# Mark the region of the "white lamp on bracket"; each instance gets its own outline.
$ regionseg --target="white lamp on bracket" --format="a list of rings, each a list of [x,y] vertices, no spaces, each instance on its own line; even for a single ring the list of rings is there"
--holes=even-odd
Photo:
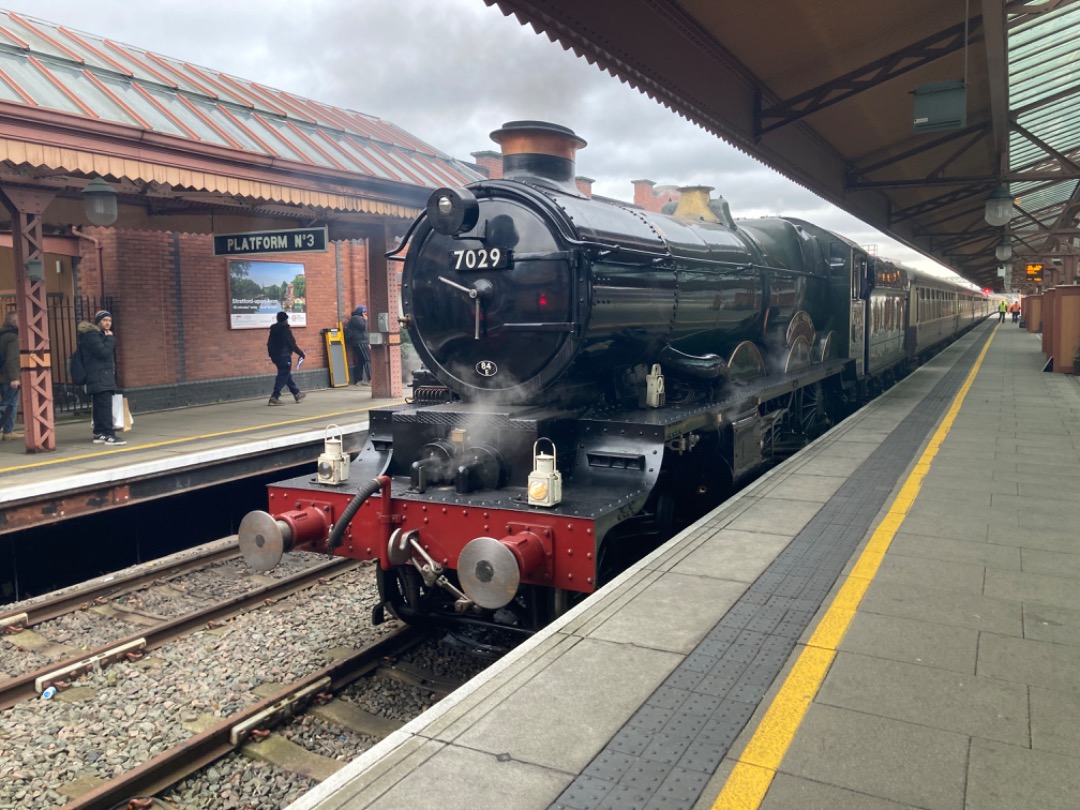
[[[102,226],[112,225],[118,217],[117,194],[115,189],[100,177],[94,177],[84,188],[82,192],[85,210],[88,219],[92,224]]]

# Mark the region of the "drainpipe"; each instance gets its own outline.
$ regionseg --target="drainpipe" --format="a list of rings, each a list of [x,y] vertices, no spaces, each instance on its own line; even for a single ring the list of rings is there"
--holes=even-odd
[[[85,234],[77,226],[70,226],[71,233],[79,238],[87,240],[93,243],[96,249],[99,273],[99,306],[103,307],[105,300],[104,270],[103,261],[103,246],[98,238]]]

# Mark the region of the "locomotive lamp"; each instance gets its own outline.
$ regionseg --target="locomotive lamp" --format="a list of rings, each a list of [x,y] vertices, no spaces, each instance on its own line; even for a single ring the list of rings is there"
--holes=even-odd
[[[556,449],[552,440],[545,438],[541,438],[534,443],[534,467],[528,478],[528,501],[529,505],[552,507],[558,505],[561,501],[561,474],[556,467]],[[551,446],[551,455],[538,451],[538,444],[543,441],[548,442]]]
[[[472,192],[464,188],[453,189],[444,187],[436,190],[429,198],[426,208],[427,217],[435,231],[443,235],[456,236],[474,228],[479,218],[479,204]]]
[[[652,408],[657,408],[662,407],[665,403],[666,398],[665,393],[664,378],[659,364],[653,364],[651,371],[646,377],[646,406]]]
[[[342,432],[337,425],[328,425],[324,433],[324,450],[318,459],[317,468],[317,483],[338,486],[348,481],[350,460],[348,454],[343,452]]]
[[[1004,226],[1011,220],[1014,201],[1007,184],[1001,184],[990,194],[986,201],[984,217],[987,223],[993,226]]]

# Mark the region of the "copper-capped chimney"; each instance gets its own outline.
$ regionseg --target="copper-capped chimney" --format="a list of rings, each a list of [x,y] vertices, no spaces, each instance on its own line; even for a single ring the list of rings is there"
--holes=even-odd
[[[555,124],[539,121],[513,121],[506,123],[499,129],[491,133],[490,137],[501,146],[503,161],[503,178],[549,186],[577,196],[582,195],[575,182],[575,160],[576,150],[586,147],[586,141],[575,134],[571,129]]]

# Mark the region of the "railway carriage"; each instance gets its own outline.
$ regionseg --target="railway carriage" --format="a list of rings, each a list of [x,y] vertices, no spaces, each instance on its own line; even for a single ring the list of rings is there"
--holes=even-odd
[[[574,185],[574,154],[585,143],[567,128],[526,120],[507,124],[491,136],[503,147],[504,178],[435,192],[403,241],[402,322],[423,362],[410,404],[372,410],[368,444],[357,460],[323,457],[315,474],[270,485],[268,511],[249,514],[240,527],[240,545],[252,566],[266,570],[294,547],[376,561],[380,602],[372,617],[474,624],[531,632],[721,501],[739,484],[817,437],[887,374],[898,375],[919,348],[955,335],[963,328],[958,306],[915,309],[925,295],[950,289],[871,255],[838,233],[782,216],[740,222],[704,188],[683,189],[677,209],[665,215],[583,196]]]
[[[954,284],[949,281],[916,270],[906,269],[910,278],[909,299],[909,339],[908,354],[914,358],[927,356],[953,340],[958,335],[990,314],[990,303],[988,298],[980,292]]]

